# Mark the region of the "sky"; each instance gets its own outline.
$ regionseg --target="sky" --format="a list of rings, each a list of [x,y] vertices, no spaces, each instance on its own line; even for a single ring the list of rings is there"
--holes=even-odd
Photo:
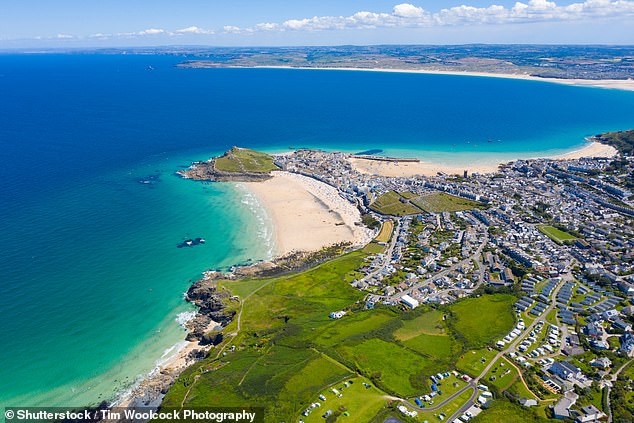
[[[431,0],[404,2],[396,0],[152,0],[5,0],[0,3],[0,48],[61,47],[110,47],[180,45],[242,46],[322,45],[510,43],[578,44],[634,44],[634,0],[561,0],[557,2],[546,0]]]

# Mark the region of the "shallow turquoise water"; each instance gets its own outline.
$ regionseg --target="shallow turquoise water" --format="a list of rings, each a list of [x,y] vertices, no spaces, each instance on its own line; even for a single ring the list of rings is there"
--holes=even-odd
[[[355,152],[377,147],[389,154],[455,163],[531,156],[580,148],[584,137],[602,131],[634,127],[634,93],[526,81],[432,75],[251,69],[186,70],[172,67],[183,58],[157,56],[51,55],[43,56],[0,56],[0,273],[0,405],[83,405],[106,399],[152,369],[165,352],[185,337],[176,320],[180,313],[191,311],[181,298],[189,285],[203,270],[269,257],[271,248],[266,218],[247,205],[246,193],[229,184],[203,184],[179,179],[173,172],[194,160],[203,159],[236,145],[273,150],[310,146]],[[184,237],[206,237],[207,244],[186,250],[175,247]],[[157,178],[154,184],[139,184],[151,176]]]

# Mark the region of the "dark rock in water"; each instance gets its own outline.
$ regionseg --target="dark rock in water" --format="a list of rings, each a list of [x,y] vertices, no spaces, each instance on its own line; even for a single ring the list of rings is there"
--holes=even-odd
[[[367,150],[355,153],[355,155],[375,155],[383,152],[383,150],[381,149],[369,149],[371,150]]]
[[[191,247],[203,244],[205,244],[205,239],[203,238],[197,237],[199,238],[190,239],[186,239],[177,245],[177,248]]]
[[[153,185],[159,182],[160,180],[160,175],[158,172],[157,174],[149,175],[145,177],[142,179],[138,180],[138,183],[145,185]]]

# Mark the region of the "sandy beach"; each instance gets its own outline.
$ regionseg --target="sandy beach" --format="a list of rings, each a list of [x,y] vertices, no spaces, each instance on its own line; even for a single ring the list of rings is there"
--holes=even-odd
[[[349,160],[353,167],[361,173],[392,177],[410,177],[419,175],[424,176],[435,176],[439,173],[454,174],[462,175],[464,170],[468,170],[469,174],[474,172],[481,173],[492,173],[497,171],[499,165],[504,162],[487,164],[483,163],[464,165],[446,165],[423,161],[417,162],[393,162],[372,160],[352,157]],[[542,157],[540,158],[547,158],[564,160],[575,159],[583,157],[611,157],[618,153],[616,149],[608,145],[593,142],[578,150],[563,154],[554,156]]]
[[[285,69],[334,70],[357,71],[380,72],[405,73],[430,74],[449,75],[481,77],[487,77],[528,80],[555,83],[569,85],[634,91],[634,79],[620,80],[606,79],[602,80],[578,79],[547,78],[537,77],[526,74],[515,74],[495,73],[479,72],[457,71],[435,70],[409,69],[362,68],[340,67],[342,68],[328,67],[319,68],[307,67],[275,66],[256,66],[259,68]]]
[[[360,213],[355,206],[340,196],[335,188],[311,178],[287,172],[273,172],[273,178],[263,182],[251,182],[243,183],[260,201],[273,221],[275,230],[277,255],[281,256],[294,251],[315,251],[338,242],[350,242],[358,247],[372,240],[372,233],[366,228],[360,225]]]

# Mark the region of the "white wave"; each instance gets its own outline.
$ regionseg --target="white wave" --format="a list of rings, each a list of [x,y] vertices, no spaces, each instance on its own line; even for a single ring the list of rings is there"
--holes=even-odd
[[[185,328],[185,325],[190,321],[196,317],[197,313],[196,311],[185,311],[187,312],[182,312],[177,315],[175,319],[175,320],[181,327]]]
[[[265,209],[254,194],[247,188],[240,184],[236,184],[236,188],[240,191],[242,195],[240,199],[241,204],[248,206],[246,208],[257,223],[256,236],[260,241],[265,250],[266,259],[270,259],[274,256],[275,246],[274,232],[272,226],[272,222]]]

